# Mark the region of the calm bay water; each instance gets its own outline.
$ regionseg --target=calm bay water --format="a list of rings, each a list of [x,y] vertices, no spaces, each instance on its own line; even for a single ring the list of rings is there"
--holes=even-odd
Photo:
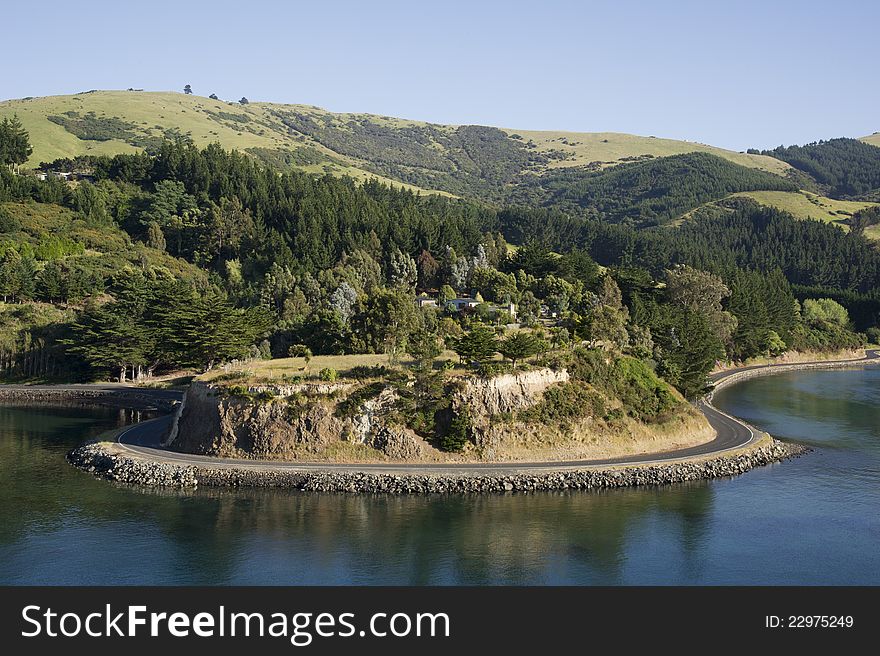
[[[130,489],[92,478],[66,464],[64,453],[85,439],[131,419],[114,410],[0,407],[0,584],[829,584],[880,584],[880,369],[794,372],[751,380],[717,393],[716,404],[779,437],[810,443],[817,451],[796,461],[759,469],[734,479],[653,489],[457,497],[399,497],[310,494],[272,490],[171,492]]]

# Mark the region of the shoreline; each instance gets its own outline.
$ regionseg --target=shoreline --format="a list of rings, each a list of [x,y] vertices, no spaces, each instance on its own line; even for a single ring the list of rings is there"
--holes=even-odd
[[[713,380],[713,388],[704,398],[711,403],[714,393],[725,388],[751,378],[797,371],[824,369],[841,369],[854,368],[867,365],[877,364],[877,358],[871,358],[866,350],[866,357],[838,360],[760,364],[720,371],[710,374],[710,380]]]
[[[0,385],[0,402],[10,405],[26,406],[33,405],[72,405],[92,406],[97,405],[136,410],[153,409],[170,412],[176,409],[182,399],[182,393],[118,385],[28,385]]]
[[[711,378],[715,388],[697,404],[727,417],[753,433],[753,437],[741,446],[698,455],[650,462],[589,465],[563,461],[539,468],[509,464],[509,472],[489,468],[455,472],[431,473],[414,465],[411,472],[370,471],[369,467],[358,470],[356,464],[344,469],[328,464],[322,467],[303,462],[299,469],[296,462],[279,463],[275,468],[259,464],[189,463],[153,458],[125,448],[120,442],[92,442],[73,449],[66,457],[71,464],[96,476],[126,484],[179,488],[216,487],[267,487],[329,492],[413,494],[536,491],[575,489],[603,489],[646,485],[651,486],[735,476],[755,468],[802,455],[812,450],[804,445],[781,442],[714,408],[710,402],[715,391],[752,377],[795,370],[855,367],[879,362],[877,352],[867,353],[865,358],[755,366],[715,373]],[[70,389],[58,389],[55,398],[63,397]],[[128,388],[111,391],[117,393],[138,391]],[[116,439],[127,430],[130,426],[118,432]],[[104,389],[101,396],[111,393]]]
[[[212,467],[197,465],[184,465],[148,460],[112,451],[112,444],[95,442],[75,448],[66,456],[71,464],[93,475],[123,484],[195,489],[201,486],[224,488],[275,488],[314,492],[338,492],[366,494],[455,494],[607,489],[640,486],[655,486],[736,476],[757,467],[772,464],[803,455],[813,449],[803,445],[778,441],[768,437],[762,444],[745,447],[738,453],[697,460],[672,461],[668,464],[639,465],[598,468],[561,468],[540,473],[492,474],[409,474],[369,473],[365,471],[302,470],[293,469],[277,470],[237,467]]]

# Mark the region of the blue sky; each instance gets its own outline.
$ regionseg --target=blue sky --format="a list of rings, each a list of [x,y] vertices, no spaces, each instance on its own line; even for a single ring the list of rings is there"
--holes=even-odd
[[[0,52],[5,63],[0,78],[0,98],[61,94],[96,88],[180,89],[189,82],[197,94],[217,93],[221,98],[309,103],[337,111],[362,111],[447,123],[472,123],[526,129],[627,132],[701,141],[739,150],[842,136],[861,136],[880,130],[880,96],[876,44],[880,5],[876,0],[799,1],[773,0],[634,2],[629,0],[568,2],[554,0],[494,2],[296,1],[128,1],[6,2]]]

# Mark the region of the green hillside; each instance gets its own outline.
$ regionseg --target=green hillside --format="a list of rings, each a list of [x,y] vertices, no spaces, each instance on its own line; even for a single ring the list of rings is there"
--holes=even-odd
[[[92,160],[92,180],[16,174],[14,167],[0,166],[0,377],[13,380],[141,379],[186,368],[203,371],[230,360],[383,353],[396,360],[404,354],[430,362],[442,343],[450,343],[465,362],[489,373],[514,367],[524,349],[536,356],[546,341],[513,332],[498,342],[494,323],[503,331],[512,318],[502,307],[512,301],[527,328],[541,320],[545,307],[562,316],[552,335],[563,347],[573,333],[576,339],[607,342],[622,353],[653,360],[666,380],[689,396],[702,391],[707,371],[726,356],[740,359],[787,349],[830,350],[861,345],[866,337],[851,332],[848,311],[858,329],[874,328],[880,318],[880,303],[875,294],[880,268],[880,253],[862,237],[737,198],[707,209],[677,230],[649,229],[703,202],[747,190],[795,191],[793,181],[703,152],[653,158],[595,171],[557,169],[535,188],[521,187],[546,207],[497,207],[469,200],[418,194],[369,181],[359,186],[347,179],[274,169],[238,152],[165,140],[153,155],[125,154]],[[417,308],[417,289],[436,289],[445,299],[476,289],[485,301],[470,314]],[[4,163],[17,164],[26,152],[18,125],[2,124]],[[690,308],[667,290],[712,289],[717,298],[708,309]],[[73,130],[124,130],[117,120],[97,123],[67,113]],[[451,149],[478,135],[494,138],[490,128],[447,136]],[[426,426],[422,418],[437,416],[432,393],[426,386],[428,412],[412,415],[413,426]],[[793,284],[802,289],[803,315],[795,314]],[[328,366],[313,375],[331,381],[340,373]],[[565,408],[580,400],[559,397]],[[509,256],[508,241],[521,246]],[[358,376],[376,374],[369,365]],[[505,353],[509,366],[493,357]]]
[[[0,259],[10,251],[15,251],[22,257],[34,257],[36,267],[35,272],[37,284],[47,264],[54,263],[61,264],[66,271],[81,270],[96,274],[104,281],[124,270],[150,271],[153,276],[187,279],[203,285],[207,283],[207,275],[196,266],[133,239],[109,219],[104,222],[86,218],[83,214],[56,204],[29,201],[25,202],[0,202]]]
[[[876,132],[871,135],[863,137],[860,140],[873,145],[880,147],[880,132]]]
[[[646,156],[663,157],[694,152],[710,153],[746,167],[760,169],[784,176],[791,166],[780,160],[762,155],[742,153],[694,142],[609,132],[588,133],[518,130],[519,134],[525,139],[533,141],[541,152],[554,150],[563,152],[566,157],[551,164],[551,168],[575,166],[586,166],[596,169],[603,168]]]
[[[522,186],[514,197],[523,204],[549,206],[572,212],[584,211],[607,222],[624,223],[644,227],[669,223],[708,201],[721,199],[732,193],[752,190],[797,191],[793,182],[762,170],[742,166],[708,153],[698,152],[643,160],[593,172],[580,168],[555,170]]]
[[[206,272],[191,264],[133,239],[110,220],[100,221],[56,204],[31,202],[0,202],[0,353],[6,354],[8,367],[10,357],[22,357],[31,350],[56,342],[87,299],[105,299],[114,281],[129,274],[143,274],[154,280],[184,280],[204,288],[209,281]],[[63,368],[59,361],[54,365],[59,373]]]
[[[0,117],[17,114],[29,133],[34,152],[27,165],[84,154],[99,155],[133,152],[154,146],[164,139],[185,136],[199,146],[218,141],[226,148],[246,151],[266,162],[290,166],[311,172],[351,176],[360,181],[372,176],[424,190],[436,190],[464,196],[498,199],[527,176],[574,166],[596,170],[637,159],[704,151],[747,167],[785,174],[789,165],[771,157],[738,153],[697,143],[613,133],[576,133],[528,131],[477,126],[448,126],[367,114],[333,113],[311,106],[254,102],[244,105],[174,92],[92,91],[71,95],[0,101]]]
[[[738,193],[733,195],[748,197],[763,205],[770,206],[790,213],[798,219],[814,219],[848,228],[847,221],[855,212],[871,207],[880,207],[878,203],[855,201],[842,201],[818,195],[802,190],[797,192],[775,191],[751,191]],[[866,231],[866,235],[875,238],[880,236],[880,232],[873,228]]]
[[[731,193],[727,198],[747,198],[763,206],[785,212],[799,220],[815,220],[839,227],[845,231],[849,231],[851,217],[859,211],[874,208],[880,208],[880,203],[861,201],[843,201],[819,195],[805,190],[791,191],[764,190]],[[680,226],[697,215],[702,208],[709,208],[723,204],[726,199],[709,201],[692,210],[681,215],[670,225]],[[880,225],[871,225],[863,230],[864,237],[875,241],[880,240]]]
[[[761,154],[775,157],[788,163],[799,171],[799,175],[807,175],[823,194],[841,200],[859,200],[876,201],[880,195],[880,149],[860,140],[848,138],[836,138],[812,143],[801,146],[781,146],[769,151],[761,151]]]

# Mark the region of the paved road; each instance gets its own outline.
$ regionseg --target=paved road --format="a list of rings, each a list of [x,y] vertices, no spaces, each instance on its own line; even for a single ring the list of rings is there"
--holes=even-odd
[[[170,421],[170,417],[163,417],[135,425],[119,435],[118,442],[126,450],[156,460],[181,464],[205,465],[217,468],[227,467],[284,470],[312,470],[361,471],[373,473],[408,474],[419,473],[460,475],[490,472],[497,474],[525,473],[552,470],[580,469],[612,466],[656,464],[680,459],[721,454],[746,446],[760,439],[762,433],[746,423],[715,408],[707,396],[697,402],[697,407],[705,416],[716,432],[715,440],[696,446],[647,455],[631,455],[613,458],[587,460],[501,463],[401,464],[377,463],[373,464],[291,463],[274,461],[220,458],[179,453],[163,449],[159,445]],[[787,365],[756,365],[713,374],[709,379],[715,384],[735,374],[756,369],[785,369]],[[869,351],[864,359],[844,362],[860,363],[880,359],[880,351]]]

